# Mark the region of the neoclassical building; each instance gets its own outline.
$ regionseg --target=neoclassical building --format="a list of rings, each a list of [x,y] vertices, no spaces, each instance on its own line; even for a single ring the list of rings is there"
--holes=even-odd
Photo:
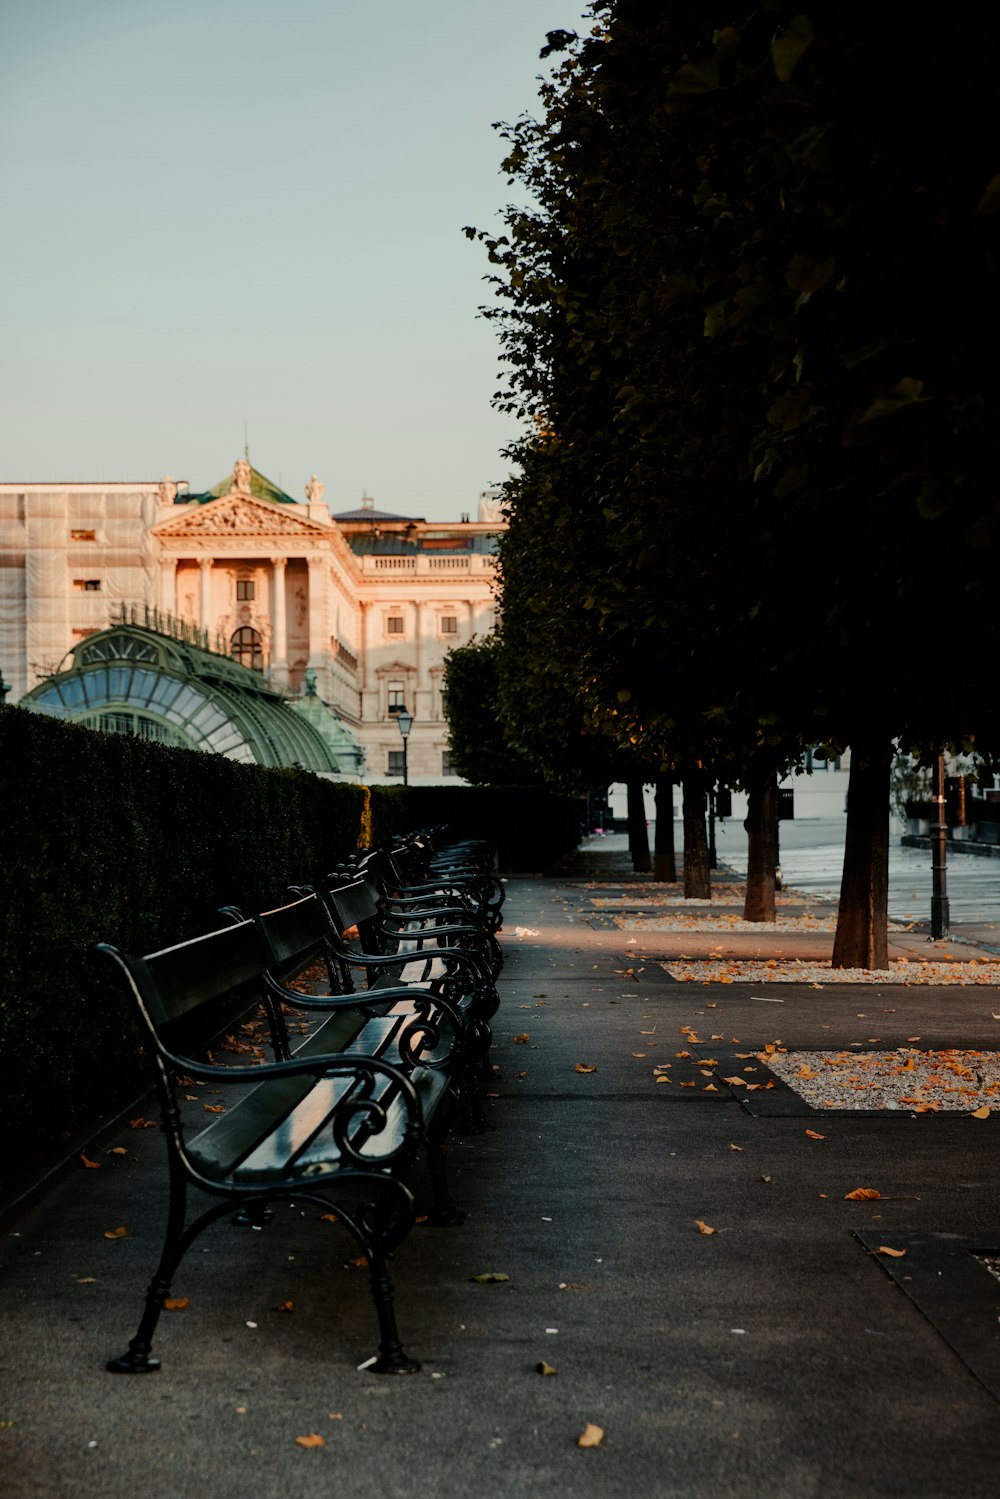
[[[477,518],[441,524],[381,511],[366,496],[357,509],[331,515],[315,475],[300,503],[241,459],[225,481],[200,494],[169,478],[151,483],[0,484],[0,668],[10,688],[8,700],[92,724],[212,749],[235,740],[228,730],[211,743],[197,740],[198,722],[159,712],[166,689],[146,699],[108,666],[120,656],[142,654],[133,642],[144,631],[158,637],[144,654],[186,675],[232,703],[240,695],[246,713],[298,713],[329,744],[341,746],[336,771],[378,781],[401,774],[403,759],[397,716],[404,706],[415,722],[406,746],[410,779],[431,782],[450,775],[442,697],[444,662],[448,650],[492,629],[495,539],[503,524],[495,491],[480,495]],[[244,724],[240,758],[262,758]],[[330,770],[315,754],[310,768]]]

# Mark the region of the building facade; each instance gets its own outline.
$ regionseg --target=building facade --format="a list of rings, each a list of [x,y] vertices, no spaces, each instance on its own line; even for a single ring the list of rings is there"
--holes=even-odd
[[[491,630],[494,620],[495,539],[503,524],[495,491],[480,496],[478,519],[438,524],[378,510],[367,496],[355,510],[331,515],[315,475],[299,503],[241,459],[224,482],[200,494],[171,479],[141,484],[0,484],[0,667],[10,687],[9,702],[22,699],[65,666],[66,654],[128,612],[131,618],[259,673],[271,692],[326,705],[363,750],[365,781],[398,779],[404,763],[398,716],[404,707],[414,720],[406,748],[410,780],[435,782],[451,775],[441,691],[447,651]]]

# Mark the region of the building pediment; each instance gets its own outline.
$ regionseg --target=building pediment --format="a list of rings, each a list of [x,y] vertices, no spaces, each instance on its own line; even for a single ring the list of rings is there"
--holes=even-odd
[[[328,540],[333,527],[326,527],[310,519],[291,514],[288,507],[270,503],[244,493],[233,492],[216,500],[187,509],[156,524],[152,532],[160,539],[191,539],[201,541],[218,538],[228,540],[235,537],[306,540]]]

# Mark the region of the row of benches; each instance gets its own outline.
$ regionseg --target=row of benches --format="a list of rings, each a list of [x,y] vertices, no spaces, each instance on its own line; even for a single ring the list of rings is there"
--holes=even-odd
[[[456,845],[436,855],[427,842],[415,840],[334,873],[319,887],[298,886],[281,907],[251,916],[229,906],[220,929],[141,957],[128,959],[110,945],[100,945],[137,1003],[155,1070],[168,1153],[170,1193],[164,1244],[137,1330],[126,1352],[106,1365],[114,1373],[141,1373],[160,1367],[150,1350],[156,1325],[182,1257],[202,1231],[228,1214],[237,1225],[264,1226],[276,1201],[308,1203],[335,1215],[366,1257],[379,1324],[379,1351],[368,1367],[383,1373],[408,1373],[420,1368],[403,1350],[397,1329],[387,1259],[414,1223],[416,1208],[409,1177],[415,1156],[425,1154],[432,1191],[431,1223],[450,1226],[463,1220],[450,1197],[440,1142],[449,1126],[480,1127],[479,1081],[487,1063],[500,960],[498,940],[503,890],[481,845]],[[182,1105],[186,1088],[210,1082],[238,1094],[189,1138]],[[247,1034],[264,1024],[272,1056],[220,1066],[217,1040],[242,1022]],[[189,1189],[207,1193],[211,1204],[188,1222]],[[307,1038],[292,1047],[289,1022]]]

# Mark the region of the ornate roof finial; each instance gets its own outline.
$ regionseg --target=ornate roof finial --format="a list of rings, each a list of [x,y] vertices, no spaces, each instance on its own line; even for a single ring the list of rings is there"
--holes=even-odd
[[[369,511],[373,509],[373,497],[369,496],[365,487],[362,495],[361,504],[362,509]]]

